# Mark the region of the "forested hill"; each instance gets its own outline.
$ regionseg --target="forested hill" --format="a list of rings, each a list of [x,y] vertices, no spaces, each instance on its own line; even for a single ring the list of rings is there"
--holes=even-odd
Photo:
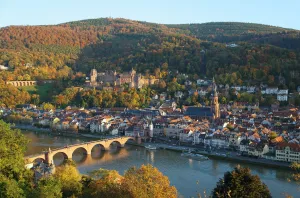
[[[56,79],[68,77],[73,72],[81,72],[88,74],[91,68],[95,68],[99,70],[114,69],[121,71],[127,71],[133,67],[142,73],[151,72],[163,65],[170,71],[178,71],[184,73],[210,76],[215,75],[218,81],[231,84],[236,82],[240,84],[265,82],[273,85],[280,74],[286,78],[287,85],[294,89],[300,81],[299,31],[271,26],[246,23],[214,23],[179,25],[168,25],[121,19],[103,18],[79,21],[49,26],[11,26],[0,29],[0,65],[9,66],[9,71],[0,71],[0,79],[5,80]],[[237,43],[239,47],[231,48],[224,45],[231,42]]]

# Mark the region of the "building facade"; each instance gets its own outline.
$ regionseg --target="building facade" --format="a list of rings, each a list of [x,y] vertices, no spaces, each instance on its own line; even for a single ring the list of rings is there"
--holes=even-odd
[[[137,74],[135,70],[133,68],[130,72],[118,73],[115,71],[110,71],[102,72],[98,73],[96,69],[92,69],[90,73],[90,86],[96,87],[99,86],[119,86],[125,84],[129,84],[130,87],[135,88],[140,88],[145,85],[146,86],[154,84],[159,81],[159,79],[153,78],[146,78],[140,74]]]

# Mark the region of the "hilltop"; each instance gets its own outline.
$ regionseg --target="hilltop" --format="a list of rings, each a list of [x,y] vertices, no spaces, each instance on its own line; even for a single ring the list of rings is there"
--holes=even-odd
[[[88,74],[91,68],[95,68],[101,71],[108,69],[115,69],[119,71],[127,71],[133,67],[139,72],[146,73],[153,73],[156,68],[160,68],[163,64],[168,66],[169,70],[200,76],[215,76],[218,81],[224,83],[233,83],[232,79],[241,84],[245,83],[262,82],[272,84],[280,74],[285,77],[288,84],[293,89],[298,85],[300,68],[300,57],[299,52],[300,40],[299,31],[285,28],[251,23],[222,22],[198,24],[168,25],[123,19],[99,18],[65,23],[56,25],[40,26],[11,26],[0,29],[0,65],[9,66],[10,71],[1,72],[1,80],[44,79],[61,79],[69,76],[71,72],[81,72]],[[229,43],[236,43],[237,47],[231,48],[225,46]],[[293,71],[293,77],[290,76]]]

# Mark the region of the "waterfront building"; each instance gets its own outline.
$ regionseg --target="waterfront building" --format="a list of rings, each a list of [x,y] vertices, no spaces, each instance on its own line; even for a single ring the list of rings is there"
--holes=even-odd
[[[276,151],[276,160],[280,161],[291,162],[300,162],[300,144],[296,143],[293,143],[282,142],[278,143]]]

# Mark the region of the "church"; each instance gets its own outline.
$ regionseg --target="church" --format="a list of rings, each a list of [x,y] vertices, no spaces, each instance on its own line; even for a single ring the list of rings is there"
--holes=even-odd
[[[214,79],[213,80],[213,90],[211,102],[211,106],[209,107],[188,107],[183,115],[188,116],[194,119],[200,120],[202,119],[215,120],[220,118],[220,109],[219,105],[218,98],[217,86]]]
[[[100,72],[98,73],[96,69],[92,69],[90,73],[90,86],[94,87],[107,86],[109,83],[109,86],[119,86],[124,84],[128,84],[130,88],[141,88],[142,86],[146,86],[154,84],[159,81],[159,79],[153,78],[146,78],[142,75],[141,74],[137,74],[135,70],[133,69],[129,72],[117,73],[116,71],[112,71]]]

